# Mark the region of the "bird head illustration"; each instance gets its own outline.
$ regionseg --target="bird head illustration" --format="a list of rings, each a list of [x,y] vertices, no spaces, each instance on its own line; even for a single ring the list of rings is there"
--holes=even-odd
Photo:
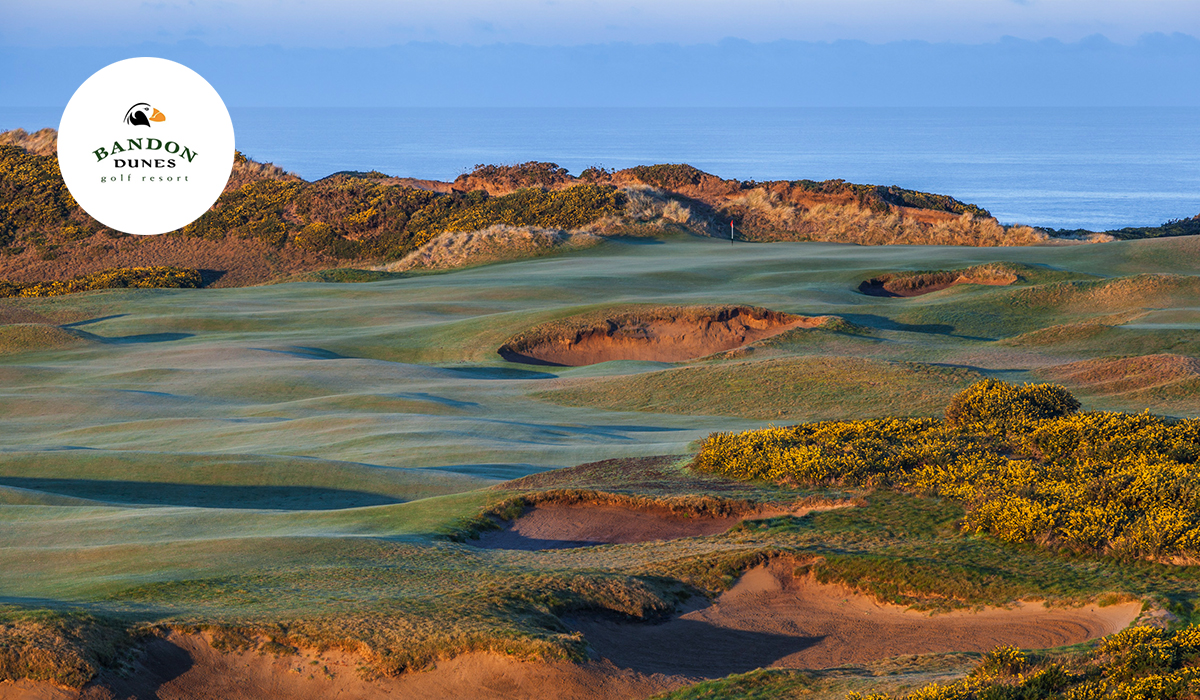
[[[165,115],[156,108],[151,107],[148,103],[138,103],[129,108],[124,118],[124,122],[130,125],[137,126],[151,126],[151,122],[162,122],[166,119]]]

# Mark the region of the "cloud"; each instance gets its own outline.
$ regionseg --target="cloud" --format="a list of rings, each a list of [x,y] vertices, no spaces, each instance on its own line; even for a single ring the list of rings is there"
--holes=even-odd
[[[1200,15],[1193,0],[961,0],[440,0],[309,0],[303,3],[286,3],[282,0],[105,0],[5,0],[6,29],[19,25],[28,32],[6,31],[4,36],[27,45],[110,45],[135,42],[155,28],[182,39],[196,25],[222,27],[207,35],[210,42],[224,45],[345,46],[381,46],[404,41],[433,39],[454,43],[512,42],[539,45],[575,45],[607,41],[695,44],[715,42],[727,35],[755,41],[795,40],[810,41],[859,40],[878,43],[901,40],[992,42],[1007,34],[1033,40],[1050,37],[1072,42],[1101,32],[1116,42],[1131,43],[1143,34],[1153,32],[1200,34]]]

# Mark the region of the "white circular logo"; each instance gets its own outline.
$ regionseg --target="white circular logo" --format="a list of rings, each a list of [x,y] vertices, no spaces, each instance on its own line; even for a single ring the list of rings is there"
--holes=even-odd
[[[203,215],[219,197],[229,179],[235,152],[233,125],[224,103],[211,85],[191,69],[169,60],[147,57],[124,60],[107,66],[89,77],[72,96],[63,114],[58,133],[58,158],[65,185],[78,204],[90,215],[109,228],[131,234],[148,235],[165,233],[185,226]]]

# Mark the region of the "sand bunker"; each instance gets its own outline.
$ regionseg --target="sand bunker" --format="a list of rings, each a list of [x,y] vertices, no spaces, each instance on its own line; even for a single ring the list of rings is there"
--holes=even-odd
[[[686,517],[665,511],[637,509],[617,506],[544,504],[534,507],[501,530],[487,533],[473,543],[483,548],[527,550],[556,549],[610,544],[655,541],[720,534],[745,519],[789,514],[800,517],[815,511],[844,507],[840,504],[809,507],[788,511],[762,511],[725,517],[698,516]]]
[[[882,275],[862,282],[858,288],[860,292],[871,296],[894,297],[911,297],[930,293],[961,284],[971,284],[1001,286],[1010,285],[1020,281],[1020,277],[1016,272],[1002,265],[985,265],[959,270],[941,271]]]
[[[738,306],[705,306],[701,307],[659,307],[577,316],[537,326],[508,340],[497,352],[508,361],[543,365],[578,366],[616,360],[679,362],[730,350],[794,328],[813,328],[825,321],[827,317],[804,317],[756,307]]]
[[[620,667],[648,674],[656,673],[713,678],[766,666],[815,669],[867,662],[902,655],[957,651],[987,651],[1006,643],[1022,648],[1044,648],[1081,642],[1120,631],[1140,615],[1141,602],[1131,602],[1102,608],[1094,606],[1066,609],[1046,608],[1036,603],[1021,604],[1011,609],[987,609],[977,612],[954,612],[931,615],[881,603],[840,586],[817,584],[811,577],[791,578],[792,565],[776,561],[772,566],[753,569],[717,601],[657,625],[582,618],[569,620],[571,626],[583,632],[597,654]]]

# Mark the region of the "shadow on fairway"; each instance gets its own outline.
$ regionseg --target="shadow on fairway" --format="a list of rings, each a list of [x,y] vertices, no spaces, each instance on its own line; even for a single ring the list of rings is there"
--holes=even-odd
[[[143,505],[182,506],[212,508],[289,510],[327,510],[403,503],[403,499],[368,492],[304,486],[270,486],[216,485],[77,479],[62,479],[27,477],[0,477],[0,485],[9,486],[104,502]]]

